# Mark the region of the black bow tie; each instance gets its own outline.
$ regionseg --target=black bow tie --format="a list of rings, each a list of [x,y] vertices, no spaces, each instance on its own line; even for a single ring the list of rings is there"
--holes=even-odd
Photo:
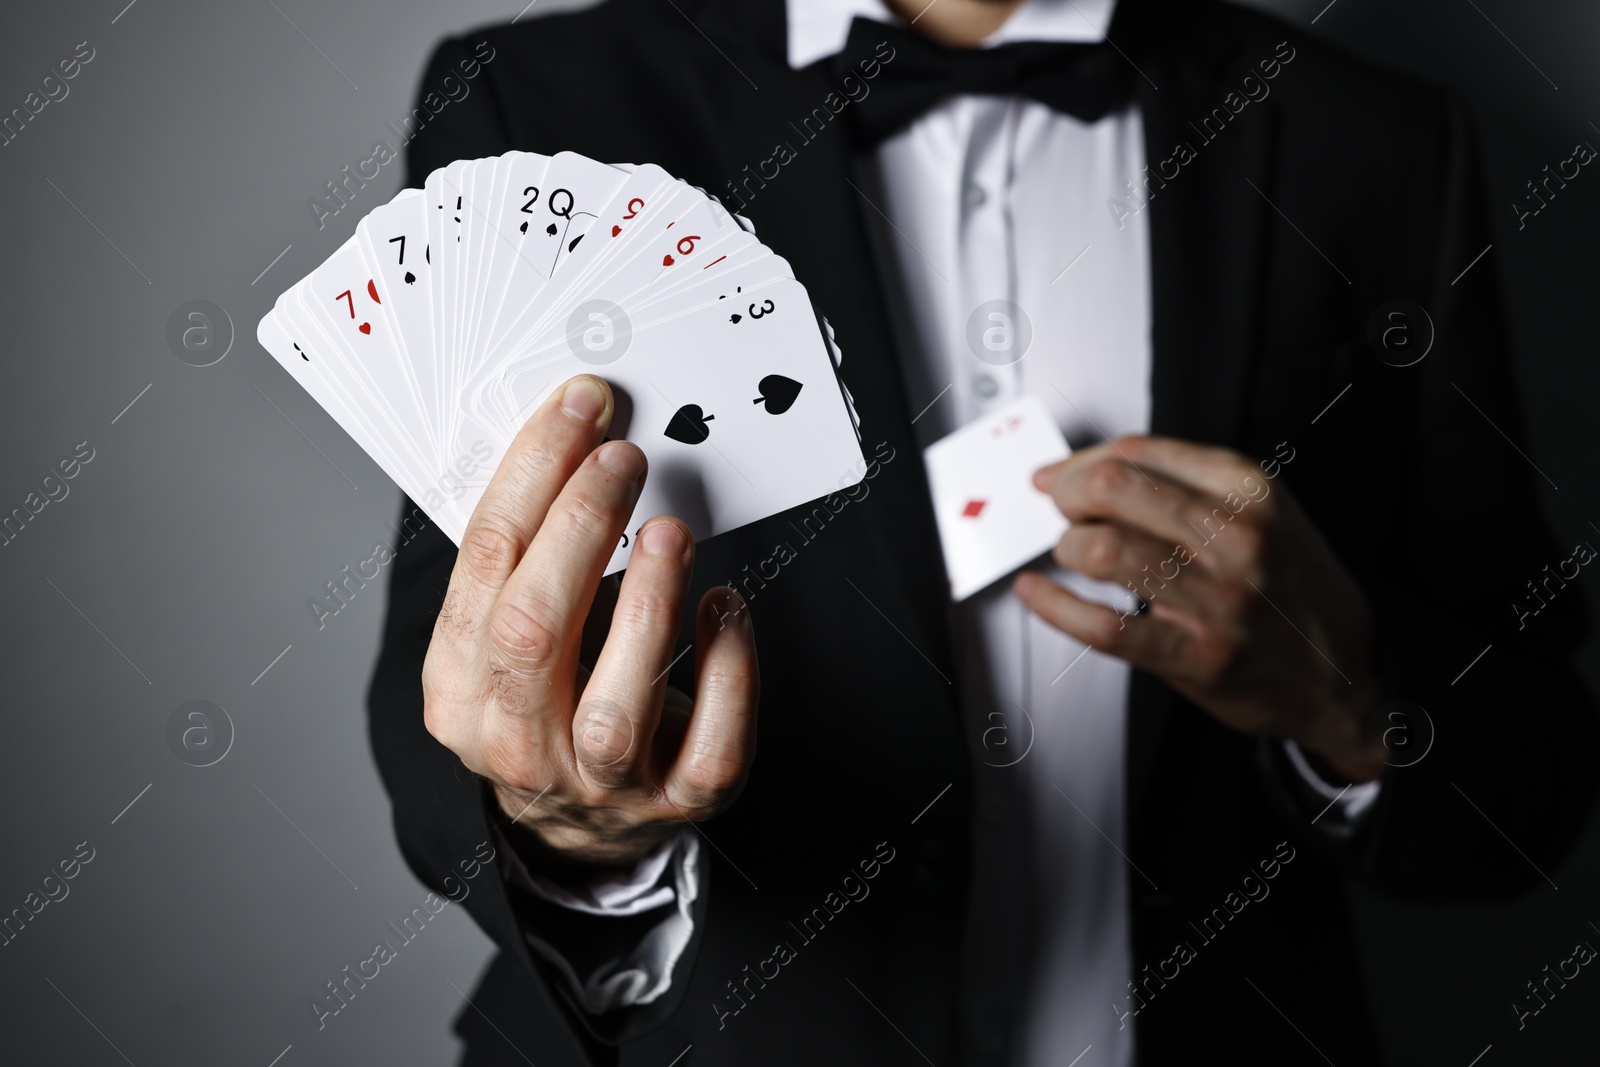
[[[833,61],[837,77],[852,75],[867,86],[867,93],[850,105],[853,126],[860,142],[870,147],[899,131],[946,97],[953,94],[997,94],[1026,96],[1085,122],[1093,122],[1132,99],[1135,71],[1105,40],[1097,44],[1028,42],[983,49],[958,50],[944,47],[913,31],[857,16],[853,21],[845,48]],[[865,77],[876,66],[876,78]]]

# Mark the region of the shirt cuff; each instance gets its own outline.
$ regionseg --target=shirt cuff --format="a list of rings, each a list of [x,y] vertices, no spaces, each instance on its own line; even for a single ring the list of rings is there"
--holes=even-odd
[[[561,885],[529,871],[515,851],[507,851],[512,877],[539,898],[557,906],[590,915],[623,918],[661,909],[664,915],[629,949],[597,963],[583,976],[564,953],[535,930],[524,927],[523,933],[529,947],[556,969],[586,1013],[599,1014],[654,1002],[671,988],[672,972],[689,944],[694,930],[692,907],[700,892],[700,843],[691,830],[685,830],[637,863],[633,869],[603,876],[585,885]]]
[[[674,886],[662,883],[662,876],[678,849],[677,837],[664,841],[654,852],[641,859],[632,869],[609,873],[577,886],[561,884],[542,875],[523,870],[530,888],[546,901],[593,915],[630,916],[668,904],[675,898]]]
[[[1302,782],[1327,804],[1313,821],[1331,816],[1335,823],[1347,827],[1353,824],[1359,816],[1375,802],[1381,789],[1381,780],[1337,786],[1328,782],[1313,768],[1300,747],[1294,741],[1284,740],[1282,745],[1289,762]]]

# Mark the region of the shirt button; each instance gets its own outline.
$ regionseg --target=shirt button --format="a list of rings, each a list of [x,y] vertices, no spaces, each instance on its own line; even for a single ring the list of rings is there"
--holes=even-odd
[[[965,195],[966,206],[972,211],[983,206],[987,199],[987,195],[981,186],[974,183],[970,183],[966,186]]]
[[[978,396],[984,399],[994,398],[999,391],[999,384],[993,376],[986,374],[982,374],[975,377],[973,381],[973,389]]]

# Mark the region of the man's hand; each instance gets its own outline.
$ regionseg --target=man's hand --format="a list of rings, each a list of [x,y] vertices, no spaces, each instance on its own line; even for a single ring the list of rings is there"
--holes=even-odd
[[[627,864],[647,853],[689,819],[705,819],[733,802],[753,758],[759,683],[752,625],[738,594],[719,586],[701,599],[696,623],[697,695],[694,701],[666,685],[695,548],[687,528],[674,517],[655,517],[644,523],[611,610],[595,605],[604,566],[618,544],[646,477],[646,456],[631,442],[601,442],[614,412],[612,393],[598,377],[578,376],[556,390],[523,427],[497,470],[467,527],[423,669],[424,715],[428,731],[491,784],[502,810],[564,859],[587,864]],[[586,617],[592,634],[605,635],[597,660],[582,655]]]
[[[1384,767],[1384,748],[1365,726],[1384,693],[1372,665],[1370,616],[1362,594],[1285,488],[1272,486],[1256,464],[1230,451],[1156,437],[1126,437],[1082,451],[1035,474],[1034,485],[1050,495],[1071,524],[1052,554],[1062,566],[1095,578],[1127,584],[1148,604],[1148,612],[1133,616],[1085,601],[1034,572],[1018,576],[1013,589],[1030,610],[1078,640],[1152,672],[1225,724],[1243,732],[1285,738],[1321,756],[1337,772],[1354,783],[1378,778]]]

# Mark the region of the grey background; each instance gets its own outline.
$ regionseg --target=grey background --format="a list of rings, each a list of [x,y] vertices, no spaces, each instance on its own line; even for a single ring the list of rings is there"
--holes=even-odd
[[[519,4],[280,0],[114,0],[7,9],[0,24],[0,112],[8,112],[84,39],[97,55],[0,155],[0,246],[7,263],[0,308],[8,350],[0,392],[0,513],[8,512],[85,439],[96,456],[0,556],[6,730],[0,743],[0,913],[8,913],[84,840],[97,856],[0,956],[0,1036],[7,1060],[134,1064],[450,1062],[456,1049],[449,1027],[490,948],[460,907],[449,907],[321,1033],[306,1002],[426,894],[400,861],[366,743],[362,704],[382,617],[383,589],[374,583],[319,631],[305,601],[392,534],[399,492],[254,342],[254,325],[279,292],[337,248],[361,215],[400,187],[397,161],[320,231],[305,203],[347,164],[355,165],[409,108],[430,46],[443,35],[517,15]],[[1475,269],[1496,271],[1507,288],[1535,459],[1561,489],[1545,493],[1563,542],[1600,537],[1591,409],[1600,369],[1591,357],[1600,176],[1586,171],[1520,234],[1508,205],[1520,185],[1583,139],[1600,145],[1594,48],[1600,12],[1573,4],[1516,5],[1503,0],[1282,0],[1276,11],[1386,65],[1450,86],[1466,99],[1481,128],[1496,229],[1494,249]],[[1420,909],[1357,896],[1375,1010],[1399,1063],[1483,1063],[1535,1063],[1591,1046],[1600,979],[1579,979],[1519,1035],[1507,1005],[1523,983],[1586,937],[1600,944],[1600,846],[1592,827],[1576,855],[1531,896],[1509,907]],[[211,299],[230,314],[235,338],[228,356],[207,369],[180,363],[164,341],[169,313],[190,298]],[[191,698],[220,703],[238,734],[226,759],[206,769],[184,765],[166,745],[168,715]],[[1537,709],[1508,708],[1514,728],[1538,729]],[[1484,499],[1482,522],[1519,522]],[[1600,674],[1593,640],[1583,662],[1592,683]],[[526,18],[576,5],[539,0]]]

